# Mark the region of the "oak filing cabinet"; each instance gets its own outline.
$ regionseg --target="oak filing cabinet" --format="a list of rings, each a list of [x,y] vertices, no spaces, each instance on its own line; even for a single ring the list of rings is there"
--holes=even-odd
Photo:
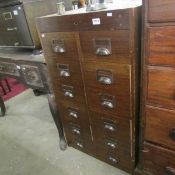
[[[59,111],[61,116],[68,145],[73,147],[130,173],[133,173],[135,165],[136,148],[137,136],[136,138],[138,111],[138,78],[139,50],[139,7],[130,8],[106,11],[87,13],[67,15],[60,16],[54,15],[43,17],[37,19],[37,24],[49,71],[51,77]]]
[[[175,14],[175,0],[169,0],[165,1],[161,0],[148,0],[144,2],[144,22],[143,45],[144,46],[143,50],[142,77],[143,77],[142,86],[142,108],[141,106],[142,128],[141,149],[140,164],[138,170],[136,171],[138,174],[149,175],[175,175],[175,77]]]

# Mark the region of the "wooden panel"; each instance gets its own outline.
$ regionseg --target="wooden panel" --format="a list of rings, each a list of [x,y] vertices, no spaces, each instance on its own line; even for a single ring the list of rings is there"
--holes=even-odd
[[[151,107],[147,107],[146,112],[146,124],[145,135],[145,139],[155,143],[158,144],[165,146],[172,149],[175,149],[175,111],[170,111],[163,109]]]
[[[175,21],[174,8],[175,10],[175,1],[173,0],[148,0],[149,7],[148,8],[148,20],[151,22],[164,22]]]
[[[173,27],[164,26],[166,27],[156,27],[148,28],[148,58],[149,64],[164,65],[168,65],[175,66],[175,27],[171,26]],[[175,5],[175,2],[174,3]]]
[[[144,170],[149,172],[149,174],[160,175],[174,175],[175,173],[175,152],[165,149],[161,147],[155,146],[151,144],[145,143],[144,146],[143,154],[144,166]]]
[[[113,13],[112,17],[107,16],[108,11],[102,11],[99,13],[94,12],[82,14],[81,15],[77,14],[60,16],[55,15],[42,18],[38,18],[37,21],[38,27],[41,33],[56,32],[63,32],[82,31],[98,31],[105,30],[110,31],[108,30],[125,29],[129,29],[129,9],[120,10],[114,10],[110,11],[110,13],[112,12]],[[92,20],[94,18],[100,18],[100,25],[93,25]]]
[[[122,64],[116,64],[108,62],[109,63],[92,63],[86,62],[84,65],[84,71],[85,83],[86,87],[98,90],[99,91],[104,91],[107,93],[113,94],[116,96],[125,96],[130,97],[130,75],[131,69],[130,65]],[[107,79],[105,82],[104,78],[108,78]]]
[[[97,61],[101,62],[105,61],[110,62],[117,62],[128,63],[130,62],[129,51],[129,39],[128,41],[129,35],[129,31],[127,30],[119,30],[114,32],[110,32],[108,31],[96,32],[80,32],[80,40],[83,53],[83,61]],[[96,54],[97,49],[100,48],[106,48],[109,50],[108,46],[110,43],[111,49],[111,54],[106,56],[101,56]],[[98,43],[99,40],[101,40],[101,43]],[[95,42],[97,43],[95,47]]]
[[[41,40],[44,53],[47,58],[47,60],[52,59],[52,57],[58,58],[57,59],[58,61],[63,60],[72,60],[74,61],[79,59],[78,56],[77,44],[76,39],[76,34],[72,32],[66,33],[67,32],[58,33],[60,32],[56,32],[54,33],[49,33],[41,34]],[[56,54],[53,49],[56,47],[61,48],[62,48],[66,51],[62,53],[57,52]],[[43,36],[44,34],[44,37],[42,37]]]
[[[149,66],[148,69],[148,89],[147,100],[148,104],[155,105],[161,107],[169,108],[170,109],[174,109],[175,107],[175,69],[170,67],[163,67]]]

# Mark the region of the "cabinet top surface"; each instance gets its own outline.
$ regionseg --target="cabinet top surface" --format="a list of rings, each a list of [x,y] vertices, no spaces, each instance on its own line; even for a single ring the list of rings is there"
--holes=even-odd
[[[75,15],[83,14],[96,13],[107,11],[116,10],[127,9],[134,8],[138,7],[142,5],[142,0],[118,0],[113,3],[107,3],[106,6],[107,8],[102,10],[94,11],[88,11],[87,13],[86,8],[81,8],[76,10],[66,11],[64,15],[53,14],[45,16],[39,17],[40,18],[47,18],[60,16]]]

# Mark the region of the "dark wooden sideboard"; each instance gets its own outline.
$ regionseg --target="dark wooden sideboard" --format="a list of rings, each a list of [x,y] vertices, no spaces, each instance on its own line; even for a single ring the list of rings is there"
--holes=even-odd
[[[139,55],[139,12],[140,8],[129,8],[125,9],[67,15],[60,16],[54,15],[43,17],[37,19],[37,24],[41,41],[49,71],[58,108],[60,112],[68,145],[73,147],[130,173],[133,173],[135,167],[137,135],[138,109],[138,67],[140,58]]]
[[[175,175],[175,77],[175,8],[175,0],[144,0],[144,29],[143,34],[142,77],[141,120],[141,135],[140,160],[136,174],[141,175]]]

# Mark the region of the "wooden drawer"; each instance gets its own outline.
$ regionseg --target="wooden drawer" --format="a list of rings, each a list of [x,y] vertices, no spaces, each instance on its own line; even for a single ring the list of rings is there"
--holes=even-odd
[[[160,107],[164,107],[170,109],[174,109],[175,107],[175,69],[170,67],[163,67],[153,66],[149,66],[148,69],[148,76],[147,80],[148,82],[147,103],[152,105],[152,104]]]
[[[127,94],[120,94],[120,92],[107,93],[109,92],[105,90],[100,90],[96,88],[86,88],[87,97],[88,103],[89,108],[94,111],[102,113],[107,114],[113,115],[117,117],[127,118],[131,118],[130,103],[129,95],[128,97]]]
[[[155,146],[151,144],[145,143],[144,145],[143,156],[144,166],[144,170],[149,172],[149,174],[158,175],[175,175],[175,152],[165,149],[161,147]]]
[[[118,96],[125,96],[126,98],[130,97],[130,74],[131,72],[130,65],[121,64],[113,63],[91,63],[87,62],[84,64],[85,86],[94,89],[98,89],[98,91],[106,91],[106,93],[115,94],[116,98]]]
[[[175,21],[174,8],[175,10],[175,1],[173,0],[148,0],[148,20],[151,22],[168,22]]]
[[[96,61],[103,62],[101,61],[112,62],[130,63],[129,56],[129,31],[127,30],[119,30],[115,31],[108,31],[88,32],[80,32],[80,40],[82,49],[83,57],[83,61]]]
[[[175,27],[171,26],[166,26],[162,27],[156,27],[148,28],[148,60],[149,64],[164,65],[168,65],[175,66]],[[166,3],[165,0],[164,2]],[[175,2],[174,3],[175,5]],[[164,8],[165,10],[165,7]]]
[[[80,67],[80,63],[75,61],[66,61],[68,60],[62,61],[54,61],[52,60],[54,59],[50,60],[48,64],[50,68],[50,72],[51,76],[61,84],[70,84],[76,86],[83,86],[82,75]]]
[[[132,122],[131,124],[129,120],[126,120],[99,113],[94,112],[90,111],[90,118],[93,136],[95,142],[101,142],[107,139],[110,139],[115,140],[120,147],[123,147],[130,150],[131,143],[131,135],[130,130],[132,126]]]
[[[49,33],[41,34],[41,39],[42,45],[44,52],[44,53],[47,58],[46,60],[53,59],[52,57],[55,57],[58,61],[61,60],[70,60],[74,61],[79,59],[78,54],[77,43],[76,38],[76,34],[72,32],[68,33],[60,32],[57,32],[53,33]]]
[[[151,107],[147,107],[146,110],[146,122],[145,135],[145,139],[152,142],[168,147],[175,150],[175,111],[171,111],[163,109]]]
[[[70,105],[70,106],[76,104],[85,105],[85,99],[84,92],[83,88],[80,87],[80,88],[69,85],[60,84],[59,86],[58,84],[57,90],[55,90],[58,102],[59,103],[66,103]]]
[[[133,173],[132,172],[134,168],[134,163],[132,161],[130,154],[122,150],[119,150],[115,152],[110,150],[105,147],[99,146],[101,145],[96,145],[96,154],[97,158],[101,159],[102,161],[106,162],[111,165],[121,169],[129,173]]]

